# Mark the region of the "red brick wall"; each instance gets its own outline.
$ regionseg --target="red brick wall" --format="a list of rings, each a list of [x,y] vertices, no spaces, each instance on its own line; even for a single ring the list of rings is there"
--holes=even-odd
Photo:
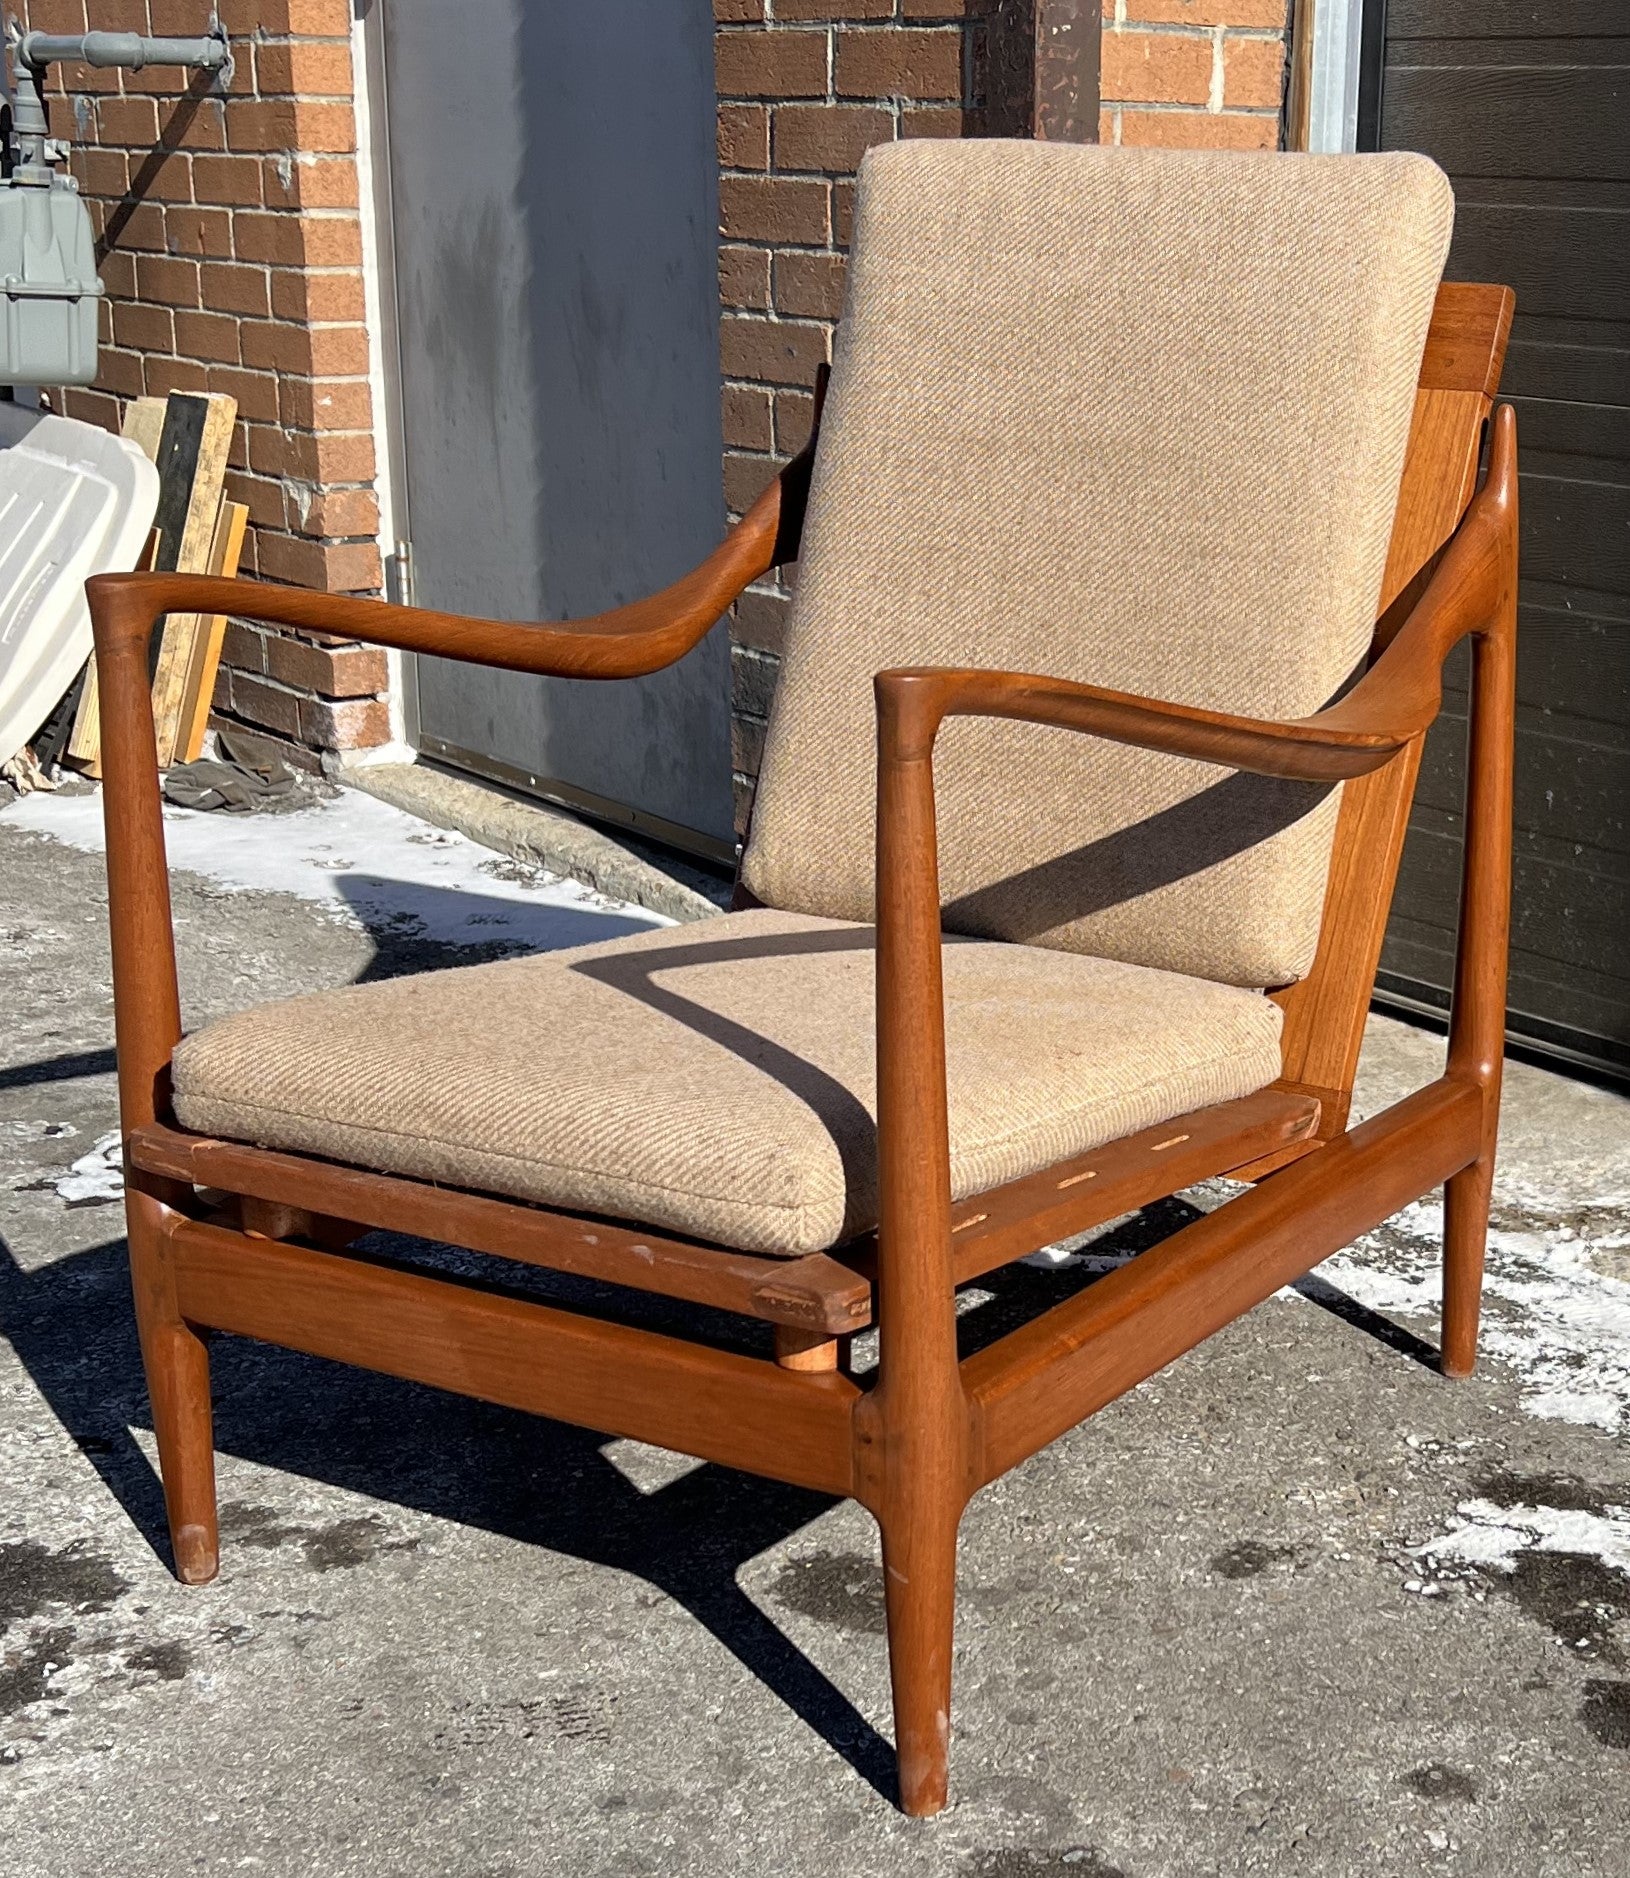
[[[75,167],[106,245],[107,345],[99,387],[65,395],[68,411],[115,424],[121,398],[179,388],[230,390],[241,402],[230,490],[252,513],[246,567],[266,578],[339,591],[375,591],[380,583],[367,334],[364,325],[348,0],[222,0],[238,67],[226,102],[173,69],[131,74],[59,67],[55,133],[73,138]],[[828,357],[840,299],[855,167],[867,146],[898,137],[1024,130],[1003,88],[1033,9],[1067,0],[715,0],[719,110],[724,481],[730,511],[738,514],[807,435],[815,367]],[[1107,142],[1270,147],[1279,140],[1287,0],[1105,0],[1100,135]],[[384,657],[369,649],[239,626],[230,634],[218,710],[317,750],[369,746],[388,737]],[[774,682],[788,589],[778,580],[745,595],[733,621],[735,764],[740,812],[746,815]],[[89,0],[96,27],[174,33],[202,31],[210,0]],[[24,0],[26,22],[52,31],[84,31],[87,0]]]
[[[1020,130],[1013,100],[990,96],[991,72],[1014,61],[1015,47],[1000,37],[1028,31],[1036,0],[715,0],[720,186],[724,479],[728,508],[739,515],[808,435],[815,368],[828,358],[838,313],[856,167],[869,146],[904,136],[960,136]],[[1285,61],[1286,0],[1106,0],[1103,17],[1101,140],[1110,143],[1273,148],[1279,140]],[[733,616],[733,741],[738,828],[745,828],[775,681],[790,589],[777,577],[745,594]]]
[[[1286,73],[1287,0],[1106,0],[1103,38],[1101,142],[1123,144],[1271,149],[1279,144]]]
[[[220,97],[207,75],[158,66],[131,73],[73,65],[52,67],[52,134],[73,141],[71,165],[92,212],[106,292],[98,384],[57,394],[66,413],[117,428],[124,399],[181,390],[230,392],[239,406],[226,493],[250,509],[243,570],[274,581],[349,593],[380,588],[368,344],[363,307],[349,0],[219,0],[235,63],[229,94]],[[217,712],[318,752],[378,744],[389,739],[385,655],[346,643],[234,624],[216,697]],[[74,0],[22,0],[26,25],[68,34],[92,28],[193,36],[208,28],[212,0]]]
[[[983,19],[977,0],[715,0],[719,121],[724,481],[728,509],[739,515],[808,436],[816,366],[828,360],[839,306],[856,168],[866,148],[904,136],[960,136],[970,127],[981,106]],[[775,678],[788,595],[784,582],[771,579],[742,597],[733,619],[733,747],[739,825],[745,825]]]

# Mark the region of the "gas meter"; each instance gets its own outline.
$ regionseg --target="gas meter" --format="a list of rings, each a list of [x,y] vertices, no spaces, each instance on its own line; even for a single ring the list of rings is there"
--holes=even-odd
[[[105,289],[97,275],[93,226],[74,179],[63,169],[68,147],[50,138],[44,99],[44,72],[49,63],[64,61],[139,69],[146,64],[173,64],[230,74],[229,51],[222,31],[195,39],[145,38],[136,34],[99,32],[75,36],[22,33],[14,26],[9,34],[12,74],[10,121],[0,138],[0,385],[88,385],[97,374],[97,304]]]

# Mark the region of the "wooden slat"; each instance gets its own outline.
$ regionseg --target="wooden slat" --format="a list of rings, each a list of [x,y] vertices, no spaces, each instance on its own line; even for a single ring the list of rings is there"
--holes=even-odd
[[[974,1418],[970,1488],[985,1484],[1109,1402],[1478,1156],[1484,1105],[1475,1085],[1444,1080],[1436,1082],[1104,1277],[1074,1298],[964,1361],[960,1369]]]
[[[1287,90],[1285,148],[1291,151],[1307,151],[1309,139],[1316,0],[1294,0],[1291,21],[1289,75]]]
[[[1238,1100],[1195,1111],[1103,1146],[1038,1173],[954,1203],[952,1215],[953,1280],[959,1285],[1064,1238],[1135,1210],[1184,1187],[1311,1138],[1319,1126],[1320,1104],[1306,1093],[1270,1088]],[[867,1270],[875,1247],[870,1239],[839,1254]]]
[[[1383,580],[1380,609],[1383,615],[1412,584],[1452,534],[1475,490],[1482,429],[1489,410],[1489,398],[1477,391],[1424,388],[1417,393],[1398,506]]]
[[[64,752],[65,760],[93,778],[100,777],[100,714],[96,663],[93,655],[86,666],[73,728]]]
[[[86,665],[72,736],[63,755],[88,777],[99,780],[101,773],[100,711],[97,668],[94,655]],[[155,529],[150,532],[135,571],[148,571],[153,567],[158,550],[159,532]]]
[[[171,394],[160,451],[161,496],[159,516],[161,569],[183,573],[207,573],[216,536],[226,467],[236,415],[236,400],[224,394],[176,394]],[[207,617],[194,613],[173,614],[164,622],[153,673],[153,707],[160,769],[169,767],[177,758],[189,675],[200,658],[198,641],[210,631]]]
[[[152,462],[158,463],[160,443],[163,435],[168,400],[164,397],[144,396],[129,401],[121,428],[121,435],[137,444]]]
[[[194,1221],[178,1220],[167,1234],[178,1305],[185,1320],[674,1450],[837,1495],[852,1492],[852,1411],[862,1392],[840,1373],[807,1373],[388,1265],[246,1236]]]
[[[1330,1140],[1346,1126],[1352,1086],[1421,759],[1419,737],[1384,767],[1343,785],[1317,954],[1307,978],[1272,994],[1285,1013],[1282,1049],[1285,1081],[1325,1091],[1319,1136]],[[1512,294],[1502,287],[1446,282],[1439,289],[1424,356],[1384,578],[1375,650],[1383,649],[1403,621],[1475,492],[1483,432],[1502,367],[1512,314]],[[1257,1179],[1285,1164],[1282,1151],[1236,1170],[1240,1178]]]
[[[1314,964],[1307,978],[1272,995],[1286,1015],[1281,1047],[1284,1079],[1326,1091],[1318,1134],[1329,1140],[1346,1127],[1359,1051],[1406,831],[1424,739],[1417,738],[1389,766],[1345,785],[1327,887],[1327,911]],[[1260,1163],[1237,1169],[1238,1178],[1255,1179],[1271,1169]],[[1272,1166],[1282,1165],[1284,1156],[1274,1156]]]
[[[224,613],[205,617],[194,637],[184,677],[174,757],[177,762],[192,762],[201,756],[227,623]],[[206,572],[230,578],[237,574],[249,512],[245,504],[222,501]]]
[[[523,1204],[201,1136],[156,1124],[133,1131],[127,1146],[132,1164],[152,1174],[377,1228],[454,1243],[476,1251],[834,1335],[861,1329],[870,1319],[871,1291],[867,1278],[821,1254],[795,1259],[758,1257]]]

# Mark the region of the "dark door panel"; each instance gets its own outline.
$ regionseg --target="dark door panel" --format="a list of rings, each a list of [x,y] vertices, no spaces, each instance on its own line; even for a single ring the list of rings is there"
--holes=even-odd
[[[1511,175],[1530,178],[1600,178],[1630,99],[1629,74],[1620,71],[1618,83],[1603,84],[1599,69],[1445,65],[1425,63],[1388,72],[1386,94],[1387,132],[1407,148],[1432,142],[1434,156],[1447,170],[1489,178]],[[1553,133],[1539,146],[1524,133],[1534,111],[1546,113]],[[1453,41],[1417,53],[1425,59],[1464,55]],[[1485,48],[1506,55],[1504,45]]]
[[[1383,35],[1371,30],[1382,64],[1367,77],[1380,146],[1424,149],[1450,172],[1458,202],[1450,276],[1501,281],[1516,288],[1518,308],[1502,391],[1517,403],[1522,456],[1517,761],[1510,1023],[1513,1033],[1571,1060],[1630,1075],[1630,7],[1607,0],[1387,0]],[[1452,969],[1461,857],[1467,662],[1462,653],[1447,672],[1444,715],[1430,734],[1383,959],[1381,992],[1416,1008],[1443,1008]]]
[[[1578,56],[1576,47],[1556,43],[1582,38],[1620,39],[1625,31],[1623,0],[1389,0],[1385,10],[1390,53],[1395,51],[1400,63],[1408,61],[1409,42],[1440,37],[1461,39],[1470,58],[1492,41],[1542,39],[1553,58]]]
[[[385,0],[382,13],[406,495],[417,599],[430,606],[513,619],[555,619],[600,611],[661,588],[702,559],[722,535],[713,20],[705,0]],[[728,644],[722,627],[674,668],[613,684],[533,678],[424,657],[417,666],[420,747],[446,761],[724,860],[733,855]]]
[[[1522,314],[1618,321],[1630,320],[1630,213],[1620,210],[1595,211],[1569,206],[1507,205],[1487,200],[1475,184],[1460,183],[1449,271],[1454,278],[1499,279],[1514,288]]]

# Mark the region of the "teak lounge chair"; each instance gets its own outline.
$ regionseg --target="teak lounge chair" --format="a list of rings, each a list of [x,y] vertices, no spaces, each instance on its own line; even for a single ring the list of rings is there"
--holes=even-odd
[[[901,1804],[924,1815],[946,1802],[957,1524],[979,1489],[1414,1198],[1446,1182],[1444,1371],[1472,1368],[1502,1063],[1512,755],[1517,502],[1513,413],[1492,407],[1513,300],[1501,287],[1438,285],[1453,211],[1446,181],[1424,158],[1165,154],[992,141],[898,144],[866,159],[836,363],[819,435],[700,568],[654,598],[579,622],[511,625],[202,576],[128,575],[90,582],[101,687],[119,1063],[135,1295],[178,1575],[201,1583],[218,1569],[206,1328],[244,1334],[860,1500],[881,1525]],[[750,582],[797,558],[800,575],[735,914],[574,950],[338,990],[260,1007],[182,1038],[148,686],[148,637],[167,611],[223,612],[526,672],[610,679],[655,671],[685,654]],[[1446,1074],[1360,1127],[1346,1127],[1356,1059],[1424,734],[1439,708],[1441,663],[1463,637],[1474,647],[1464,892]],[[1238,1197],[960,1362],[955,1289],[1014,1259],[1220,1173],[1247,1184]],[[759,1319],[760,1354],[441,1277],[346,1248],[382,1227]],[[877,1322],[877,1367],[851,1374],[849,1337]]]

